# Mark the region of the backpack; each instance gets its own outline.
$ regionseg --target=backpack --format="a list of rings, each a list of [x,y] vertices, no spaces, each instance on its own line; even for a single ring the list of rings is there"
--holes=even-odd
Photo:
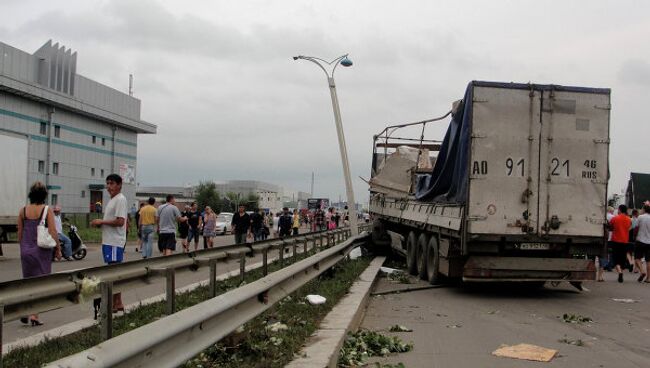
[[[282,215],[279,220],[279,226],[281,231],[290,231],[292,226],[292,217],[288,215]]]

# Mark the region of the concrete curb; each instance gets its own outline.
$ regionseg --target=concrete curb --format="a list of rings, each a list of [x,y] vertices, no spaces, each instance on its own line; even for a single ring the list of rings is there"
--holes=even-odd
[[[97,321],[91,318],[87,318],[69,323],[28,337],[2,345],[2,355],[4,356],[12,350],[18,348],[35,346],[46,340],[65,336],[79,331],[97,324]],[[125,313],[141,306],[163,301],[166,299],[166,295],[163,293],[125,306]],[[180,288],[176,289],[176,293],[184,293],[209,284],[208,279],[190,284]],[[234,277],[239,277],[239,270],[237,269],[217,276],[217,281],[222,281]],[[258,262],[253,264],[247,265],[246,270],[248,272],[262,267],[262,262]],[[277,259],[277,257],[269,257],[269,263]]]
[[[322,321],[318,330],[310,337],[300,353],[299,357],[284,367],[289,368],[320,368],[327,367],[336,368],[338,360],[339,351],[346,337],[348,331],[357,329],[361,322],[365,313],[369,296],[379,270],[386,257],[376,257],[353,285],[346,296],[332,309]]]

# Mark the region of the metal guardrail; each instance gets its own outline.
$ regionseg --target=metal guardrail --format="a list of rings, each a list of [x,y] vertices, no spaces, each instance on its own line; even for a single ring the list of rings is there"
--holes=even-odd
[[[346,239],[343,243],[331,247],[249,284],[243,286],[106,341],[92,348],[46,365],[50,368],[95,367],[175,367],[182,364],[263,312],[279,301],[342,260],[360,242],[368,238],[368,233]]]
[[[175,276],[181,272],[195,272],[201,269],[209,268],[209,285],[212,296],[216,295],[217,262],[239,261],[240,265],[240,276],[243,280],[245,272],[246,254],[252,251],[263,256],[263,275],[268,274],[268,251],[275,249],[279,250],[279,263],[284,264],[285,248],[293,249],[293,258],[297,253],[297,247],[302,244],[306,252],[309,242],[314,247],[322,248],[348,237],[350,232],[348,228],[309,233],[283,239],[271,239],[247,245],[233,245],[162,257],[158,257],[111,265],[62,272],[40,277],[16,280],[0,283],[0,368],[2,364],[2,331],[3,323],[34,313],[40,313],[80,303],[83,279],[97,279],[100,283],[97,287],[83,294],[88,298],[102,297],[102,309],[100,315],[102,329],[101,334],[103,339],[112,338],[112,294],[140,286],[148,285],[154,277],[166,277],[166,299],[167,303],[166,314],[172,314],[175,310]],[[367,229],[367,224],[361,224],[360,230]]]

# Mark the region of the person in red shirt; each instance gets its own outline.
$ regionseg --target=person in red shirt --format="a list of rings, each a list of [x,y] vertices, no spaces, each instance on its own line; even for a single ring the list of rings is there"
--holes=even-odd
[[[625,264],[627,256],[626,249],[629,239],[629,231],[632,225],[631,220],[627,214],[627,206],[621,204],[618,208],[618,215],[615,216],[610,220],[609,225],[612,231],[612,236],[611,240],[612,244],[612,255],[616,270],[618,273],[618,282],[623,283],[623,275],[622,268]]]

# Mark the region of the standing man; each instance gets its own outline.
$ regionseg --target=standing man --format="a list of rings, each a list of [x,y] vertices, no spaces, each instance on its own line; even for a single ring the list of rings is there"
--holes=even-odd
[[[246,236],[250,233],[251,221],[250,217],[245,211],[245,205],[240,204],[238,208],[238,212],[233,216],[231,223],[232,227],[232,231],[235,235],[235,244],[241,244],[246,243]]]
[[[188,248],[190,243],[194,240],[194,250],[197,251],[199,242],[200,234],[200,229],[203,223],[203,219],[201,214],[198,210],[197,202],[192,202],[190,209],[185,216],[188,218],[187,222],[189,226],[189,230],[187,238]],[[204,250],[206,247],[204,243]]]
[[[263,235],[264,233],[264,210],[260,209],[251,215],[251,226],[254,237],[254,241],[260,241],[264,239]]]
[[[613,261],[618,275],[618,282],[621,283],[624,281],[622,267],[624,267],[626,263],[626,250],[629,239],[629,231],[631,227],[631,220],[627,214],[627,206],[621,204],[618,208],[618,214],[611,219],[610,224],[612,231],[612,237],[611,237]]]
[[[156,220],[156,209],[153,205],[155,204],[155,199],[151,197],[147,200],[147,204],[142,206],[138,213],[138,220],[139,218],[138,228],[141,235],[141,250],[142,258],[152,258],[152,246]]]
[[[176,248],[176,243],[175,234],[176,236],[177,223],[181,223],[187,221],[187,217],[183,217],[178,209],[175,205],[175,199],[173,195],[169,194],[166,198],[166,203],[158,208],[156,212],[156,218],[158,237],[158,246],[160,251],[166,256],[172,255]]]
[[[635,263],[637,268],[641,274],[636,281],[643,282],[647,275],[650,275],[650,202],[646,201],[643,206],[643,214],[638,217],[636,231],[635,256]],[[645,259],[646,265],[646,269],[642,269],[642,259]],[[646,279],[645,282],[650,284],[650,280]]]
[[[122,185],[122,178],[116,174],[109,174],[106,179],[106,188],[111,198],[104,209],[104,214],[103,219],[96,219],[91,222],[91,226],[101,227],[102,231],[102,251],[105,264],[122,263],[123,259],[124,249],[126,242],[127,204],[125,196],[121,193]],[[124,311],[124,307],[121,297],[121,293],[113,294],[113,312]]]
[[[289,210],[286,206],[283,209],[283,214],[280,216],[279,221],[279,234],[280,238],[282,238],[287,237],[291,235],[292,223],[293,223],[291,213],[290,215]]]
[[[64,234],[63,231],[61,215],[61,207],[57,204],[53,209],[56,231],[57,231],[59,240],[62,245],[63,257],[65,259],[68,261],[72,261],[71,254],[72,256],[72,244],[71,239]]]

